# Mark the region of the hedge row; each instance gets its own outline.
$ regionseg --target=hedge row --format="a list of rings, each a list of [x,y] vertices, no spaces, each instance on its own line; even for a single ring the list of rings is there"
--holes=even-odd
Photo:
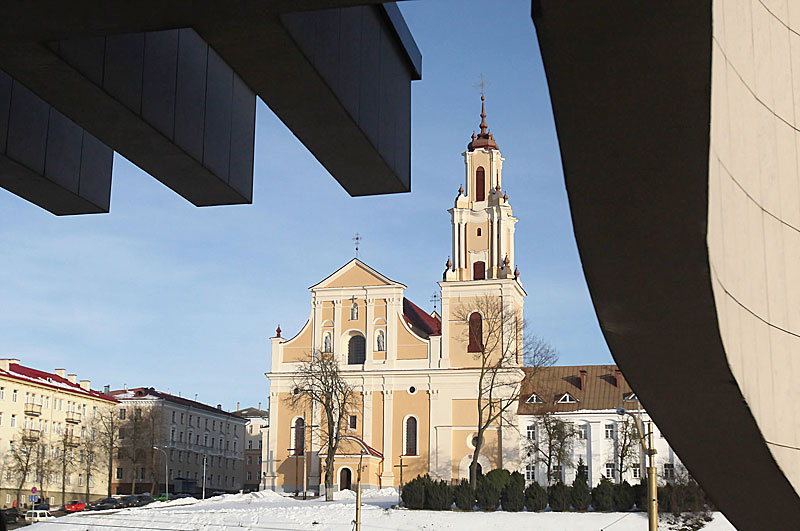
[[[403,487],[402,499],[405,506],[412,509],[449,510],[455,507],[463,511],[471,511],[476,507],[483,511],[495,511],[501,506],[504,511],[542,511],[549,506],[552,511],[587,511],[590,506],[596,511],[630,511],[635,505],[646,511],[647,495],[646,485],[631,486],[626,482],[615,484],[605,478],[593,489],[589,489],[583,474],[579,474],[570,487],[559,482],[546,488],[534,482],[526,487],[524,477],[518,472],[511,473],[503,469],[495,469],[484,476],[479,474],[476,488],[473,493],[468,480],[464,479],[457,485],[449,485],[443,480],[435,481],[427,475],[417,477]],[[673,513],[702,511],[709,504],[702,489],[694,482],[681,485],[669,485],[659,488],[659,511]]]

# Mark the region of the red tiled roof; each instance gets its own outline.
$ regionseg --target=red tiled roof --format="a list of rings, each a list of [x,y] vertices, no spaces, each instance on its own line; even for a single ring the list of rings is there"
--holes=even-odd
[[[11,363],[8,371],[0,370],[0,375],[8,377],[24,382],[33,383],[58,390],[112,402],[117,402],[116,398],[94,390],[85,390],[77,383],[72,383],[66,378],[61,377],[54,373],[50,373],[17,364]]]
[[[223,415],[241,418],[240,416],[203,403],[159,391],[153,388],[139,387],[141,388],[132,388],[125,390],[117,390],[111,391],[111,395],[115,396],[119,401],[141,399],[149,396],[166,400],[178,404],[208,411]]]
[[[424,311],[405,297],[403,300],[403,315],[407,323],[411,324],[422,330],[427,334],[436,336],[441,335],[441,322]]]
[[[623,407],[631,409],[639,407],[639,402],[625,400],[633,391],[616,365],[587,365],[583,366],[558,366],[539,368],[523,367],[525,374],[520,391],[520,401],[517,414],[538,414],[546,412],[567,412],[581,410],[602,410]],[[566,392],[579,401],[575,403],[557,403]],[[528,403],[527,401],[534,393],[541,399],[542,403]],[[584,371],[585,386],[582,380],[581,371]]]

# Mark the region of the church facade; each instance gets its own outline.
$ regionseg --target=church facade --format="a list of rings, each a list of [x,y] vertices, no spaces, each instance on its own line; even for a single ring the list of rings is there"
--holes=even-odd
[[[432,477],[449,481],[469,477],[469,466],[476,444],[480,369],[469,334],[473,326],[482,326],[478,301],[494,299],[522,315],[525,294],[514,260],[515,219],[507,196],[502,193],[502,157],[492,133],[488,129],[482,104],[480,134],[474,134],[463,155],[465,164],[464,181],[451,209],[452,251],[440,284],[442,314],[429,314],[404,297],[405,285],[390,279],[356,258],[310,288],[311,308],[307,323],[293,338],[273,337],[270,379],[270,425],[265,444],[264,488],[285,492],[321,491],[324,475],[319,436],[320,410],[310,407],[292,407],[287,401],[294,389],[297,367],[317,351],[335,356],[347,381],[356,389],[358,406],[348,413],[347,429],[337,452],[334,475],[337,490],[355,485],[357,462],[363,457],[362,484],[366,487],[398,486],[419,474],[430,473]],[[517,423],[498,420],[486,430],[479,463],[484,471],[499,467],[520,469],[520,438]]]

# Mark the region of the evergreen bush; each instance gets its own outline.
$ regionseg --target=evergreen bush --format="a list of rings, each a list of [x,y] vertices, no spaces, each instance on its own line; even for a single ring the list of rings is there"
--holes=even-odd
[[[504,511],[516,512],[521,511],[524,507],[525,498],[524,495],[524,477],[521,485],[512,474],[501,493],[501,499],[502,507]]]
[[[648,511],[648,488],[646,483],[642,479],[639,483],[633,486],[634,492],[634,501],[637,508],[642,511]]]
[[[494,511],[498,508],[500,501],[500,492],[486,479],[478,482],[475,495],[478,508],[483,511]]]
[[[525,507],[530,511],[536,512],[544,510],[547,506],[548,498],[546,490],[534,480],[524,491]]]
[[[570,495],[571,503],[575,510],[580,511],[586,511],[589,507],[592,501],[592,496],[585,477],[579,472],[572,484]]]
[[[510,472],[505,469],[493,469],[485,475],[486,480],[496,488],[498,492],[502,492],[510,478]]]
[[[570,488],[559,481],[547,489],[548,500],[551,510],[556,511],[568,511],[570,508]]]
[[[514,483],[520,491],[525,491],[525,479],[524,475],[517,471],[510,473],[509,482]]]
[[[425,483],[425,489],[424,508],[432,510],[451,510],[453,502],[453,495],[449,486],[444,480],[436,481],[431,480]]]
[[[454,501],[457,508],[463,511],[472,511],[476,503],[475,495],[469,484],[469,480],[465,479],[462,479],[459,484],[452,487]]]
[[[404,506],[411,509],[423,509],[425,505],[425,498],[426,484],[430,482],[430,477],[426,474],[425,476],[418,476],[403,486],[401,498],[402,498]]]
[[[623,483],[615,485],[613,494],[615,511],[624,512],[630,511],[634,503],[635,494],[633,488],[626,480]]]
[[[614,487],[612,482],[607,478],[603,477],[600,482],[592,491],[592,506],[595,511],[611,511],[614,507]]]

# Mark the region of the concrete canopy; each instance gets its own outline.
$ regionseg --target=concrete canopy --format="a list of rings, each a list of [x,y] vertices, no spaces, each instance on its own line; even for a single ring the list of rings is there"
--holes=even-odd
[[[740,345],[738,331],[724,327],[718,277],[714,267],[719,239],[709,230],[709,213],[719,207],[713,171],[716,156],[711,148],[712,131],[722,131],[728,106],[712,114],[712,71],[725,67],[715,49],[723,2],[693,0],[662,3],[539,0],[532,2],[532,14],[547,75],[576,239],[588,285],[602,331],[614,357],[643,404],[680,457],[720,510],[738,529],[800,529],[800,500],[792,484],[800,479],[796,466],[777,461],[778,451],[764,437],[781,412],[791,417],[795,401],[774,402],[775,413],[755,408],[756,396],[778,391],[765,385],[749,386],[748,376],[736,366],[737,359],[749,359],[753,369],[768,355],[769,344]],[[752,45],[750,31],[742,21],[728,20],[728,11],[724,23],[744,28],[741,49]],[[749,252],[741,245],[739,257],[726,248],[728,259],[745,260]],[[756,154],[756,144],[739,146]],[[789,367],[773,367],[771,371],[790,371]]]
[[[245,0],[221,5],[216,2],[138,2],[133,4],[86,1],[77,4],[51,1],[9,4],[0,23],[0,140],[8,139],[0,153],[0,183],[3,187],[59,215],[108,211],[112,149],[119,152],[197,206],[250,203],[252,196],[255,96],[260,96],[351,196],[410,191],[410,81],[421,78],[421,56],[395,4],[364,0],[319,0],[301,3]],[[42,118],[31,125],[14,118],[31,114]],[[90,139],[97,153],[87,152],[81,139]],[[51,164],[50,145],[63,146]],[[59,128],[49,125],[54,115],[65,124]],[[84,164],[93,172],[85,178]]]

